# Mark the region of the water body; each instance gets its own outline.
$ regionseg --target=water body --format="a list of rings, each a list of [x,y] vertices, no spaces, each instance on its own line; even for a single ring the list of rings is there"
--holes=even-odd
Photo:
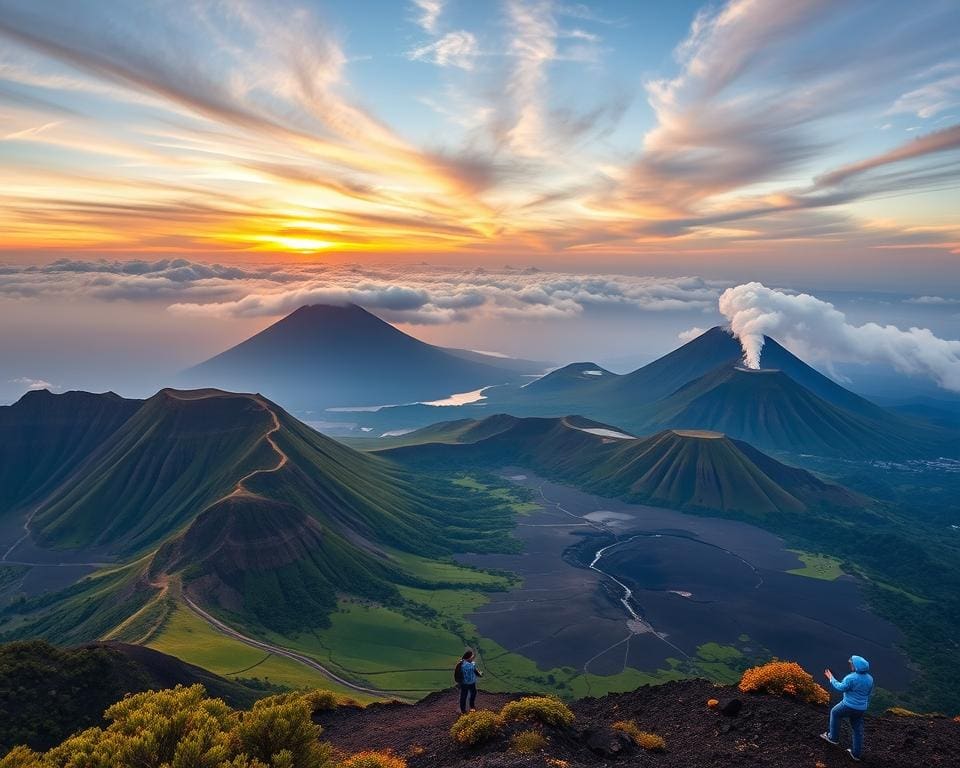
[[[468,392],[456,393],[441,399],[430,401],[421,401],[398,404],[388,404],[368,406],[346,406],[325,408],[328,413],[375,413],[385,409],[406,407],[419,405],[441,407],[460,406],[479,402],[486,399],[485,391],[504,385],[489,385]]]
[[[513,481],[542,493],[542,510],[522,518],[516,533],[526,544],[523,554],[462,556],[463,562],[514,571],[523,578],[519,588],[495,596],[470,617],[482,634],[536,661],[542,669],[570,666],[600,675],[615,674],[628,667],[650,672],[668,667],[667,659],[694,657],[699,646],[710,641],[739,647],[758,654],[796,660],[812,672],[827,666],[841,667],[853,652],[872,660],[884,687],[896,690],[906,687],[911,677],[905,656],[896,648],[902,637],[893,625],[867,611],[858,583],[848,576],[829,583],[786,573],[802,564],[777,536],[745,523],[602,499],[565,486],[549,483],[522,469],[507,472]]]

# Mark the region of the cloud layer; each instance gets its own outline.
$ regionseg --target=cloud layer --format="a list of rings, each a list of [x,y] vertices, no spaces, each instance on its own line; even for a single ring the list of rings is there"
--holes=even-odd
[[[743,346],[745,363],[750,367],[759,368],[765,335],[784,343],[806,360],[826,362],[884,363],[903,373],[926,376],[945,389],[960,392],[960,340],[939,339],[929,329],[913,327],[904,330],[892,325],[882,325],[872,322],[857,326],[848,322],[845,314],[831,304],[804,293],[796,294],[770,288],[755,282],[727,288],[719,298],[719,308]]]
[[[499,270],[446,268],[429,265],[382,266],[274,265],[240,267],[202,264],[183,259],[116,261],[59,260],[49,265],[0,268],[0,295],[15,298],[80,298],[104,301],[159,301],[173,313],[201,316],[250,317],[280,317],[305,304],[359,304],[391,321],[415,324],[434,324],[465,321],[479,315],[524,320],[560,319],[577,316],[589,308],[617,307],[655,312],[712,310],[723,285],[696,277],[647,277],[620,275],[583,275],[527,269],[504,268]]]

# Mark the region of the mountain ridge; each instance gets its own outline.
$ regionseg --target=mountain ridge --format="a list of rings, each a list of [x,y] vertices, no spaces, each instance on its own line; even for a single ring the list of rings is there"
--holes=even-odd
[[[579,417],[546,418],[497,415],[478,421],[449,423],[445,436],[441,425],[398,439],[407,443],[384,449],[380,452],[407,465],[519,466],[557,477],[601,495],[620,497],[636,502],[657,504],[680,510],[746,514],[755,518],[822,508],[859,509],[869,500],[844,488],[821,481],[810,472],[782,464],[749,445],[718,432],[688,429],[669,429],[638,439],[613,427]]]

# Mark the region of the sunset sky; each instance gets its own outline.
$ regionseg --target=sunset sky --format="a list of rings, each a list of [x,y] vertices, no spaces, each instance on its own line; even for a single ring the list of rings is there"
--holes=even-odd
[[[954,0],[741,0],[712,4],[626,0],[291,0],[0,0],[0,316],[6,326],[33,324],[31,342],[2,342],[0,352],[18,365],[4,380],[45,380],[32,366],[42,356],[67,352],[57,341],[83,328],[134,348],[133,330],[175,339],[201,316],[208,325],[166,360],[183,364],[265,325],[300,301],[345,295],[362,283],[374,308],[440,342],[464,333],[473,346],[490,346],[503,331],[469,329],[490,305],[489,322],[581,316],[587,305],[680,313],[658,328],[658,345],[714,307],[723,285],[756,279],[811,291],[868,291],[895,308],[891,322],[922,323],[954,335],[960,310],[960,5]]]

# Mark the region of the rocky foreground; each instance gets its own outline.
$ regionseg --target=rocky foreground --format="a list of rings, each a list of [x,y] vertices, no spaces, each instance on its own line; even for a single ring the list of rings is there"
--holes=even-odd
[[[830,768],[854,764],[847,752],[849,733],[844,733],[842,748],[829,746],[817,736],[826,729],[828,708],[770,695],[741,694],[735,687],[719,687],[705,681],[686,681],[641,688],[633,692],[579,700],[569,705],[576,718],[571,726],[537,726],[547,740],[543,747],[525,755],[518,753],[511,738],[530,725],[508,725],[487,742],[471,748],[457,744],[449,732],[458,715],[455,691],[438,692],[413,705],[395,703],[375,704],[362,708],[346,706],[316,714],[315,720],[323,726],[322,738],[347,754],[369,749],[387,751],[405,759],[410,768],[467,765],[488,768],[538,767],[571,768],[617,765],[668,766],[672,768],[701,768],[730,765],[787,768]],[[867,719],[864,765],[903,768],[960,766],[960,723],[945,717],[918,717],[875,714]],[[611,727],[617,721],[633,721],[642,730],[661,736],[667,745],[663,751],[648,751],[638,746],[624,732]],[[481,693],[477,707],[496,710],[518,696]],[[707,706],[710,698],[718,701],[714,709]]]

